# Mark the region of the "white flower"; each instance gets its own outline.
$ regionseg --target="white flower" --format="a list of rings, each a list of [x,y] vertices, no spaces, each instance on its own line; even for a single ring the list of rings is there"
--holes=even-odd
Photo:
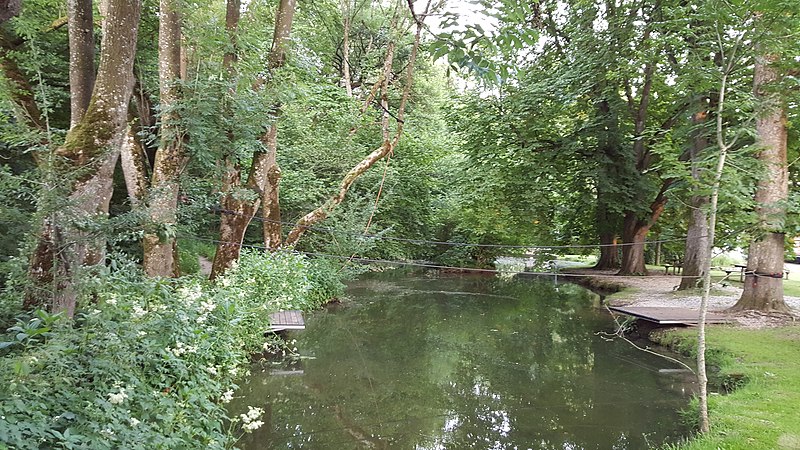
[[[120,388],[120,392],[118,393],[109,393],[108,395],[108,399],[111,404],[120,404],[124,402],[124,400],[128,398],[128,396],[125,391],[125,388]]]
[[[175,348],[167,347],[166,351],[173,353],[175,356],[179,357],[186,353],[196,353],[198,349],[198,346],[193,346],[186,345],[182,342],[178,341],[176,344]]]
[[[259,420],[264,413],[264,409],[255,407],[248,406],[248,412],[245,414],[241,414],[240,417],[243,424],[243,427],[247,433],[260,427],[264,423]]]
[[[108,437],[110,437],[114,435],[114,431],[109,427],[99,432],[102,434]]]
[[[129,419],[129,421],[131,426],[137,426],[140,422],[141,421],[133,417]]]
[[[144,316],[147,312],[146,310],[142,308],[138,305],[134,305],[132,312],[132,317],[136,318],[140,318]]]
[[[115,296],[112,295],[111,297],[106,300],[106,303],[110,305],[114,306],[117,304],[117,300]]]
[[[269,351],[271,347],[271,343],[269,342],[264,342],[263,347],[264,351]]]
[[[244,431],[248,433],[253,431],[261,427],[264,423],[263,421],[257,420],[258,421],[253,421],[248,423],[244,423],[243,426]]]
[[[221,280],[221,285],[224,287],[230,287],[231,283],[232,283],[230,279],[231,278],[225,277]]]
[[[216,367],[212,366],[210,366],[205,369],[209,374],[216,376],[218,375],[218,371]]]
[[[142,330],[143,331],[140,331],[136,334],[140,337],[143,337],[147,335],[147,332]]]
[[[211,312],[215,309],[217,305],[211,300],[207,299],[202,302],[201,301],[200,307],[199,309],[201,314],[206,314]]]
[[[202,295],[202,291],[198,285],[196,285],[189,287],[184,287],[179,290],[178,293],[186,302],[186,303],[190,303],[195,301],[199,299]]]
[[[224,403],[229,403],[233,398],[233,392],[232,390],[228,390],[223,393],[221,397],[221,401]]]

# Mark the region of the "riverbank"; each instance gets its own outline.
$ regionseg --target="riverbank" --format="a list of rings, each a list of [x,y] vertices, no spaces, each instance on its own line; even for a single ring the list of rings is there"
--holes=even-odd
[[[792,310],[792,316],[749,312],[734,315],[735,325],[711,325],[707,327],[708,362],[720,372],[720,378],[738,381],[729,395],[712,395],[709,400],[711,431],[677,447],[682,450],[719,449],[800,449],[800,376],[800,324],[800,298],[786,295],[785,300]],[[699,307],[701,291],[677,291],[673,289],[681,282],[678,276],[658,275],[650,277],[615,277],[612,271],[574,270],[570,273],[583,275],[580,283],[614,292],[605,297],[607,304],[619,305]],[[651,334],[650,339],[687,355],[696,355],[696,328],[659,330]],[[708,309],[720,311],[734,305],[743,291],[736,285],[722,286],[714,285]]]
[[[646,277],[615,277],[616,270],[573,269],[568,274],[580,276],[579,283],[588,287],[606,293],[606,304],[616,306],[633,306],[699,308],[702,293],[700,289],[676,291],[682,279],[678,276],[653,273]],[[800,319],[800,297],[785,295],[785,301],[792,311],[792,315],[743,312],[732,315],[738,327],[753,329],[788,325]],[[708,305],[710,311],[722,311],[733,306],[741,295],[742,289],[734,280],[723,285],[714,283]]]

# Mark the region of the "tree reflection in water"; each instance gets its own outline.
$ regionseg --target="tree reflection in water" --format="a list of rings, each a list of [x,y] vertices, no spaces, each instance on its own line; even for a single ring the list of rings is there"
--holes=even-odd
[[[531,280],[508,282],[482,277],[412,277],[385,274],[354,283],[348,292],[352,300],[348,305],[310,315],[306,331],[295,334],[301,354],[313,356],[302,361],[302,376],[268,376],[270,369],[258,369],[242,388],[245,397],[231,407],[245,410],[247,405],[271,408],[268,426],[239,443],[245,448],[397,448],[436,449],[465,448],[498,449],[528,448],[547,449],[639,449],[679,440],[689,432],[681,424],[677,411],[686,406],[691,388],[680,376],[659,374],[658,368],[672,368],[669,362],[638,351],[623,342],[607,342],[594,335],[599,330],[611,331],[612,323],[603,310],[593,307],[592,293],[573,285],[562,285],[556,290],[550,282]]]

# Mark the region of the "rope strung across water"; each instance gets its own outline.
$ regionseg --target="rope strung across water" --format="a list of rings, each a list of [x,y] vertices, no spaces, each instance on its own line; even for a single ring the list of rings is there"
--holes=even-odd
[[[362,237],[371,239],[392,241],[419,244],[439,245],[461,247],[494,248],[525,249],[532,250],[564,249],[577,248],[625,247],[630,246],[674,242],[684,242],[687,237],[660,240],[646,241],[639,243],[594,244],[550,245],[546,246],[532,245],[482,244],[404,238],[354,232],[333,229],[328,227],[304,226],[303,228],[311,231],[333,233]],[[296,224],[292,222],[274,220],[256,216],[252,216],[253,220],[270,223],[275,223],[290,226],[295,226]],[[210,212],[239,216],[251,216],[218,207],[213,207]],[[706,236],[700,236],[695,239],[703,238]]]
[[[434,269],[482,273],[503,274],[511,273],[520,275],[543,276],[555,276],[581,278],[606,278],[613,277],[618,279],[625,278],[641,279],[649,277],[662,279],[662,275],[624,275],[594,274],[559,272],[542,272],[505,270],[478,268],[403,261],[358,257],[292,250],[281,249],[277,251],[317,257],[344,260],[350,260],[358,262],[427,268]],[[179,237],[225,245],[240,246],[246,248],[269,250],[266,246],[223,241],[181,233]],[[681,278],[697,279],[699,276],[689,276],[679,275],[672,278]]]

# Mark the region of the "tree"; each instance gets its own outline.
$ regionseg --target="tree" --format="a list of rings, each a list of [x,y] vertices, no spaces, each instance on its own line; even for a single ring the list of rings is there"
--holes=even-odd
[[[94,65],[95,49],[92,0],[68,0],[68,21],[70,56],[70,69],[69,73],[70,81],[70,126],[75,126],[81,119],[89,104],[95,79],[95,69]]]
[[[128,104],[133,86],[133,66],[141,5],[139,0],[109,0],[101,46],[101,55],[95,84],[87,110],[79,122],[69,130],[63,145],[54,152],[52,169],[55,179],[65,183],[57,193],[56,204],[43,204],[45,216],[41,236],[32,256],[29,272],[37,291],[28,297],[25,306],[30,308],[45,304],[46,299],[41,290],[53,288],[49,309],[71,317],[75,310],[77,295],[75,288],[76,277],[82,266],[99,263],[97,243],[81,231],[81,222],[107,214],[113,173],[126,127]],[[42,192],[43,198],[53,193]]]
[[[413,2],[409,2],[409,7],[416,29],[410,55],[406,66],[405,77],[402,96],[397,111],[396,118],[397,122],[394,135],[390,136],[388,112],[388,91],[396,43],[391,40],[387,48],[384,69],[381,81],[381,105],[384,112],[382,116],[382,127],[383,141],[381,145],[352,168],[343,178],[336,193],[315,210],[310,212],[298,220],[293,229],[288,234],[284,245],[291,247],[295,246],[302,235],[312,226],[328,217],[335,208],[342,202],[353,183],[376,163],[390,155],[398,145],[403,131],[405,112],[408,102],[413,82],[415,65],[419,50],[421,35],[424,25],[424,20],[431,8],[431,0],[428,0],[423,12],[419,14],[415,14]],[[395,16],[393,23],[397,20]]]
[[[783,298],[783,261],[785,234],[783,229],[786,218],[786,202],[788,198],[787,135],[786,103],[777,88],[784,75],[778,66],[782,54],[770,52],[763,44],[757,44],[756,52],[753,89],[758,102],[756,124],[758,159],[764,165],[765,173],[758,182],[755,197],[757,218],[756,232],[749,249],[744,290],[741,297],[731,311],[752,310],[789,312]],[[761,13],[756,22],[764,27],[765,19]]]
[[[280,180],[280,170],[276,161],[277,143],[277,123],[272,123],[260,139],[266,150],[254,153],[246,181],[242,187],[240,163],[232,157],[225,158],[226,171],[223,182],[224,197],[222,201],[223,212],[220,224],[220,241],[215,254],[211,275],[212,279],[218,277],[238,259],[241,247],[247,228],[261,205],[265,209],[265,216],[271,219],[280,211],[276,209],[278,198],[278,184]],[[268,76],[284,65],[291,32],[296,4],[294,0],[281,0],[276,13],[275,30],[268,61]],[[227,22],[229,30],[235,30],[238,23],[238,12],[234,13],[229,5]],[[254,89],[258,90],[270,80],[259,78],[254,84]],[[265,199],[269,204],[262,205]],[[278,221],[271,224],[279,225]]]
[[[160,145],[156,153],[152,177],[147,198],[147,210],[149,221],[143,241],[144,252],[143,265],[146,275],[168,277],[180,275],[176,255],[176,239],[175,232],[179,186],[179,177],[185,165],[187,158],[183,142],[185,138],[177,108],[180,99],[181,71],[181,16],[177,0],[161,0],[159,15],[159,82],[161,118],[160,137]]]

